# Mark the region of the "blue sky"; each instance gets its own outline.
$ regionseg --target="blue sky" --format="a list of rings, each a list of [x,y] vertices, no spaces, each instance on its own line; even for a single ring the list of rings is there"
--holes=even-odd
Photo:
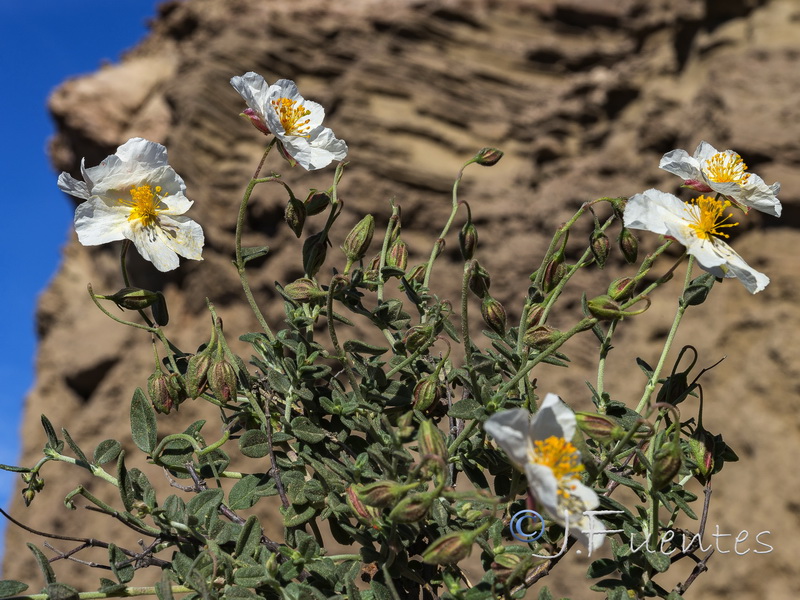
[[[20,417],[24,397],[32,386],[35,351],[34,316],[37,298],[57,270],[62,246],[68,238],[72,219],[72,205],[56,186],[57,173],[52,170],[46,155],[47,140],[53,134],[53,126],[46,109],[46,100],[51,91],[68,77],[93,72],[105,61],[117,62],[124,51],[134,46],[147,32],[147,20],[156,14],[157,0],[0,0],[0,67],[2,71],[0,102],[0,123],[3,139],[0,149],[0,173],[3,182],[1,203],[4,209],[0,239],[0,288],[3,292],[3,340],[0,346],[0,406],[3,416],[0,420],[0,463],[16,464],[18,457]],[[15,481],[15,475],[0,471],[0,505],[7,506]]]

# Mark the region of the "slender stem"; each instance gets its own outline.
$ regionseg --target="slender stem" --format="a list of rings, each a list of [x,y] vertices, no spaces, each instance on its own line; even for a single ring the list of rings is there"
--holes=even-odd
[[[462,280],[461,295],[461,316],[462,340],[465,351],[464,357],[466,369],[469,375],[472,386],[471,394],[474,398],[478,398],[480,390],[472,361],[472,345],[469,330],[468,305],[469,287],[469,281],[474,269],[476,265],[476,261],[472,259],[465,264]]]
[[[385,265],[386,256],[388,251],[390,241],[393,233],[397,226],[399,218],[399,210],[394,201],[390,201],[392,210],[392,214],[388,222],[379,258],[378,273],[377,296],[377,303],[383,302],[384,288],[385,283],[382,274],[382,270]],[[393,340],[391,345],[394,345]]]
[[[602,344],[598,364],[596,388],[599,404],[598,409],[601,414],[605,414],[606,410],[605,402],[603,398],[604,390],[604,379],[606,363],[608,355],[612,347],[611,342],[617,325],[620,320],[614,320],[611,323]]]
[[[349,357],[342,349],[339,343],[335,328],[333,314],[333,298],[335,294],[337,285],[342,281],[341,276],[335,274],[329,286],[327,301],[327,316],[329,336],[331,340],[334,350],[341,361],[344,367],[353,392],[360,401],[362,399],[358,383],[353,372]]]
[[[129,275],[127,270],[126,259],[127,251],[131,244],[130,240],[125,239],[122,246],[120,256],[121,270],[125,287],[132,287],[130,284]],[[146,315],[143,310],[139,309],[138,312],[149,326],[153,328],[154,324]]]
[[[107,472],[101,467],[86,463],[81,460],[60,454],[48,449],[47,454],[50,459],[71,464],[85,468],[95,476],[117,487],[118,487],[118,480]]]
[[[120,591],[115,591],[111,594],[97,591],[89,592],[81,592],[76,596],[80,600],[88,600],[103,599],[113,597],[125,597],[152,596],[156,595],[156,586],[148,587],[128,587]],[[46,593],[35,594],[9,597],[7,600],[47,600],[51,597]],[[193,592],[194,590],[185,586],[179,585],[172,585],[171,590],[172,594]]]
[[[646,386],[643,394],[635,410],[640,414],[649,401],[654,391],[659,379],[660,374],[666,362],[667,357],[675,338],[680,323],[688,305],[679,299],[678,308],[673,323],[668,335],[657,365]],[[687,289],[691,281],[691,275],[694,262],[694,257],[690,255],[689,257],[686,275],[684,283],[684,291]]]

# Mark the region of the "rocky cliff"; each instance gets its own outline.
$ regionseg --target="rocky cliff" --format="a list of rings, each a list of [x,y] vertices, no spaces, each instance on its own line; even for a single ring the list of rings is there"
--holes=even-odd
[[[555,228],[583,202],[602,196],[627,196],[653,186],[677,193],[678,179],[657,169],[661,154],[677,147],[692,151],[700,140],[738,151],[767,182],[782,182],[783,218],[750,218],[732,240],[741,255],[773,279],[766,291],[752,297],[734,280],[724,282],[708,304],[689,312],[680,342],[694,341],[704,366],[728,357],[704,377],[707,399],[706,427],[723,433],[742,459],[715,478],[709,525],[717,530],[720,548],[688,596],[700,598],[796,598],[800,587],[795,571],[800,483],[792,466],[800,446],[798,402],[800,291],[793,249],[800,245],[800,110],[799,106],[800,5],[791,0],[356,0],[348,2],[247,0],[192,0],[162,4],[148,37],[121,62],[87,77],[68,81],[53,93],[50,106],[59,131],[51,146],[55,168],[75,172],[82,156],[93,166],[131,136],[164,142],[195,203],[191,214],[206,230],[205,260],[164,275],[133,258],[132,277],[141,286],[163,290],[171,306],[170,336],[189,350],[208,339],[209,321],[204,298],[213,299],[229,332],[255,330],[230,261],[237,204],[263,149],[263,139],[238,114],[244,106],[228,81],[252,69],[268,79],[294,78],[303,94],[326,107],[326,122],[351,148],[341,191],[346,206],[339,234],[369,211],[385,224],[392,196],[403,208],[404,237],[417,257],[427,253],[449,210],[449,189],[461,164],[483,146],[500,146],[507,155],[494,169],[468,171],[461,197],[470,203],[481,237],[480,258],[493,276],[493,293],[513,311],[525,290],[524,282]],[[116,246],[83,248],[74,238],[64,251],[63,265],[38,306],[38,379],[25,407],[22,464],[35,464],[45,440],[38,418],[43,413],[89,450],[112,435],[129,441],[128,401],[152,370],[151,341],[141,332],[113,324],[90,304],[85,284],[110,293],[121,287]],[[277,299],[272,282],[289,282],[301,274],[297,241],[282,221],[284,196],[262,189],[249,212],[245,245],[269,245],[273,251],[252,274],[254,291],[265,306]],[[631,400],[642,382],[632,358],[655,359],[675,306],[664,289],[651,310],[623,331],[607,379],[615,397]],[[87,510],[68,511],[60,501],[77,484],[78,470],[50,469],[35,513],[16,501],[12,513],[35,529],[63,534],[111,537],[119,531]],[[598,349],[585,338],[567,349],[577,369],[544,371],[539,386],[578,404],[588,398],[583,380]],[[41,581],[23,542],[42,540],[11,525],[7,534],[4,578]],[[727,553],[742,530],[754,535],[768,529],[772,553]],[[53,565],[65,582],[88,588],[103,574],[61,560]],[[301,188],[327,187],[330,175],[283,170],[287,180]],[[580,588],[556,574],[547,583],[557,596]],[[602,280],[584,282],[599,294],[621,266],[610,264]],[[440,293],[453,295],[460,282],[442,270]],[[113,499],[97,481],[79,479],[104,500]],[[197,406],[185,405],[179,413],[187,421],[202,417]],[[452,238],[447,251],[455,261],[458,246]],[[66,542],[52,542],[60,552],[72,547]],[[280,305],[267,313],[280,322]]]

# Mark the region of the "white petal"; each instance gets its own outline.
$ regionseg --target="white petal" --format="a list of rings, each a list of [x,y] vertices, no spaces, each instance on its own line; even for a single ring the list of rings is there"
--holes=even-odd
[[[685,180],[696,180],[701,179],[701,174],[700,167],[696,159],[688,155],[687,151],[680,149],[676,149],[665,154],[660,161],[659,166],[660,168]]]
[[[716,239],[714,244],[707,244],[702,247],[697,246],[698,250],[690,249],[689,253],[695,255],[701,267],[715,275],[739,279],[749,292],[754,294],[764,289],[770,282],[768,277],[749,266],[729,245]],[[699,249],[703,251],[699,256]]]
[[[173,251],[186,258],[196,260],[202,260],[201,254],[204,242],[204,235],[201,226],[187,217],[180,216],[174,217],[168,217],[163,214],[159,216],[161,235],[161,241]]]
[[[574,435],[576,427],[576,419],[573,411],[563,403],[557,395],[550,393],[545,398],[530,424],[530,439],[535,440],[544,440],[552,436],[571,441]]]
[[[169,247],[165,241],[163,231],[157,227],[152,226],[147,228],[143,227],[138,227],[132,230],[132,234],[131,239],[142,257],[151,262],[160,271],[164,272],[172,270],[179,266],[179,260],[177,254]]]
[[[118,157],[124,162],[137,162],[142,163],[152,168],[163,166],[167,166],[167,150],[163,145],[141,138],[132,138],[119,147],[115,154]]]
[[[166,209],[161,209],[160,214],[164,215],[173,216],[181,215],[187,212],[194,202],[185,197],[181,191],[176,194],[169,194],[164,196],[161,201],[161,204],[167,207]]]
[[[558,482],[553,473],[552,469],[546,466],[533,463],[529,463],[525,465],[525,472],[529,488],[538,503],[542,505],[546,512],[557,521],[563,523],[563,515],[559,515],[558,486]]]
[[[521,468],[528,464],[528,449],[529,445],[528,436],[530,413],[523,409],[511,409],[496,413],[484,422],[483,429],[493,437],[495,441],[515,464]]]
[[[125,206],[109,206],[99,198],[93,198],[77,206],[74,219],[75,227],[80,243],[87,246],[102,244],[123,239],[129,236],[130,227],[128,219],[130,212]]]
[[[248,106],[257,113],[264,120],[266,108],[269,101],[269,85],[262,76],[253,72],[249,72],[242,76],[236,76],[231,79],[230,83],[243,98]]]
[[[743,203],[762,212],[772,215],[779,218],[783,210],[780,202],[776,197],[780,190],[780,184],[776,183],[771,186],[767,186],[763,179],[757,175],[751,174],[744,186],[741,186],[739,191],[740,197],[733,196]]]
[[[667,234],[668,230],[665,220],[664,208],[669,212],[686,212],[682,202],[676,196],[654,189],[650,189],[640,194],[636,194],[629,199],[624,210],[623,219],[626,228],[647,230],[662,235]]]
[[[62,172],[59,176],[57,182],[58,187],[63,191],[72,196],[86,200],[90,199],[90,194],[86,183],[75,179],[66,172]]]
[[[712,145],[704,141],[701,141],[694,152],[693,157],[697,162],[699,167],[702,167],[703,163],[715,155],[719,153]]]

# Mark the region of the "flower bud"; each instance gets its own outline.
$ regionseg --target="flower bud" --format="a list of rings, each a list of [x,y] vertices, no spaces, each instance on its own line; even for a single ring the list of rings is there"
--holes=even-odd
[[[236,371],[232,364],[223,358],[216,361],[210,368],[208,374],[208,384],[216,398],[224,402],[228,402],[232,397],[236,398],[237,388],[237,378]]]
[[[212,362],[210,354],[207,350],[194,355],[189,359],[186,373],[187,391],[189,397],[196,398],[201,394],[207,383],[207,374]]]
[[[304,272],[309,277],[313,277],[320,269],[326,258],[328,243],[326,233],[322,231],[308,237],[304,242],[302,251]]]
[[[158,368],[148,379],[148,390],[151,402],[156,411],[163,414],[169,414],[173,408],[177,409],[180,404],[185,398],[182,388],[174,383],[169,376],[165,374]]]
[[[406,274],[406,279],[410,282],[415,282],[421,284],[424,282],[424,277],[427,263],[423,263],[423,264],[415,266],[410,272]]]
[[[481,312],[483,319],[487,326],[500,336],[504,336],[506,331],[507,316],[504,308],[501,303],[487,294],[482,301],[481,306]]]
[[[341,248],[345,254],[348,262],[353,263],[362,259],[372,241],[375,227],[374,222],[374,217],[371,215],[367,215],[358,223],[353,228],[346,237]]]
[[[495,575],[495,578],[499,581],[506,581],[515,572],[522,562],[524,558],[520,555],[512,552],[504,552],[495,555],[494,560],[491,565],[491,568]]]
[[[301,235],[306,218],[306,208],[304,203],[292,196],[288,202],[285,210],[284,219],[298,239]]]
[[[407,351],[413,353],[423,348],[426,343],[428,343],[433,333],[433,328],[430,326],[423,326],[419,325],[410,328],[404,337],[403,341]]]
[[[707,483],[708,479],[713,472],[715,464],[714,459],[715,445],[716,445],[714,437],[707,430],[701,429],[694,432],[692,436],[688,439],[688,443],[691,457],[695,465],[694,473],[698,480],[703,484]]]
[[[493,166],[503,157],[504,153],[498,149],[489,147],[485,147],[480,150],[475,157],[474,160],[477,164],[484,166]]]
[[[537,304],[530,307],[527,317],[526,322],[526,329],[529,329],[533,327],[538,326],[541,318],[544,313],[544,308],[541,304]]]
[[[538,350],[542,350],[546,348],[556,341],[561,337],[561,332],[555,328],[545,325],[540,325],[527,330],[523,339],[524,343]]]
[[[564,258],[563,254],[559,254],[550,261],[545,268],[545,272],[542,283],[544,291],[548,293],[554,289],[566,275],[567,269],[564,263]]]
[[[305,212],[306,216],[314,216],[324,211],[330,203],[330,195],[327,191],[322,192],[313,189],[305,201]]]
[[[590,248],[596,262],[601,269],[605,266],[606,261],[610,251],[610,242],[607,236],[601,231],[594,231],[590,240]]]
[[[148,290],[132,287],[127,287],[122,289],[113,295],[104,297],[111,300],[121,308],[131,310],[142,310],[150,306],[159,301],[159,294]]]
[[[432,421],[426,419],[420,424],[418,436],[418,441],[419,451],[421,455],[433,455],[438,457],[447,462],[449,455],[444,435]]]
[[[248,108],[238,115],[243,117],[248,118],[253,126],[266,135],[271,135],[271,132],[268,127],[253,109]]]
[[[438,403],[445,395],[443,388],[438,381],[438,377],[433,376],[429,376],[417,383],[413,392],[413,397],[412,406],[417,410],[424,412],[430,408],[434,403]]]
[[[459,245],[462,256],[465,261],[473,258],[478,242],[478,236],[477,229],[471,221],[467,221],[464,225],[459,233]]]
[[[401,484],[397,482],[389,480],[383,480],[369,484],[352,486],[356,496],[363,504],[377,508],[385,508],[393,504],[408,491],[416,487],[418,484]]]
[[[278,561],[278,557],[277,553],[269,553],[269,556],[266,561],[265,566],[268,573],[273,577],[277,577],[279,570],[280,565]]]
[[[366,525],[375,526],[380,523],[380,511],[375,507],[365,505],[359,498],[352,485],[346,489],[346,501],[351,510],[358,520]]]
[[[292,299],[300,303],[308,303],[318,301],[325,298],[326,294],[312,279],[306,278],[301,278],[288,284],[283,288],[283,292]]]
[[[625,429],[618,424],[615,420],[608,416],[595,413],[577,412],[575,414],[578,428],[587,436],[601,443],[607,444],[613,441],[619,440],[625,437]]]
[[[629,299],[634,295],[635,285],[632,278],[628,277],[623,277],[613,281],[609,286],[606,293],[615,301],[625,301]]]
[[[477,297],[482,299],[489,293],[488,291],[491,283],[491,279],[488,273],[479,263],[475,262],[473,267],[469,276],[468,285],[470,289]]]
[[[433,257],[434,259],[441,255],[445,248],[446,244],[444,238],[438,238],[434,245]]]
[[[638,239],[627,228],[623,227],[620,233],[618,240],[623,256],[628,264],[633,264],[636,262],[638,255]]]
[[[426,516],[436,496],[433,492],[427,492],[425,493],[414,493],[407,496],[401,500],[390,512],[389,517],[394,523],[411,523],[420,521]]]
[[[31,504],[35,496],[36,492],[29,488],[25,488],[22,492],[23,499],[26,507]]]
[[[679,443],[675,441],[670,441],[663,444],[657,451],[653,463],[653,469],[652,484],[654,490],[659,490],[669,484],[679,471],[682,465],[682,457]]]
[[[588,312],[594,317],[602,321],[609,321],[621,319],[625,313],[621,310],[619,305],[608,295],[603,295],[592,299],[587,302]]]
[[[399,438],[404,441],[410,439],[416,429],[413,423],[413,419],[414,415],[412,411],[408,411],[399,417],[397,421],[397,433]]]
[[[428,548],[422,554],[423,563],[441,565],[449,565],[457,563],[470,555],[474,541],[474,535],[470,532],[459,531],[445,535],[432,542]]]
[[[406,244],[399,238],[393,242],[387,254],[386,261],[386,266],[397,268],[403,271],[406,269],[408,260],[408,252]]]

